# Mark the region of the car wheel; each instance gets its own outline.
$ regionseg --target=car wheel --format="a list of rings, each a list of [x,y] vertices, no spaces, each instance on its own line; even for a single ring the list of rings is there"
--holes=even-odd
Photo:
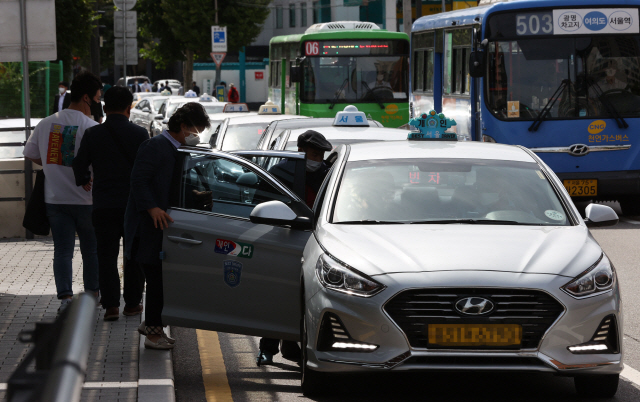
[[[619,203],[620,203],[623,215],[628,216],[635,216],[640,215],[640,197],[636,196],[627,196],[619,199]]]
[[[616,393],[618,388],[619,378],[618,374],[613,375],[609,374],[608,375],[574,376],[574,383],[577,393],[582,396],[590,397],[612,398]]]
[[[302,302],[301,333],[301,348],[302,358],[301,356],[302,374],[301,385],[302,391],[305,396],[317,395],[321,393],[324,388],[326,390],[328,374],[316,371],[309,368],[307,364],[308,362],[308,354],[307,350],[308,344],[308,340],[306,322],[306,309],[304,303],[304,296]]]

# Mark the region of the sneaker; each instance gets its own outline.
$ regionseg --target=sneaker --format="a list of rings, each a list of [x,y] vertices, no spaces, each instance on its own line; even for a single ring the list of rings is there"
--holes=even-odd
[[[71,298],[64,298],[66,299],[61,299],[61,304],[58,310],[58,313],[60,313],[66,309],[71,303],[73,299]]]
[[[145,321],[142,321],[138,329],[139,334],[146,336],[147,334]],[[170,337],[163,332],[163,338],[167,340],[170,344],[174,344],[176,340],[175,339]]]
[[[142,313],[143,309],[143,305],[141,304],[132,308],[125,306],[123,310],[123,315],[128,316],[132,316],[139,315]]]
[[[262,365],[274,364],[273,363],[273,355],[269,353],[264,352],[260,352],[256,359],[256,363],[258,367]]]
[[[167,350],[172,349],[174,348],[174,344],[169,342],[166,338],[163,337],[159,338],[157,342],[153,342],[147,337],[145,340],[144,345],[146,349]]]
[[[119,319],[119,308],[117,307],[111,307],[106,309],[106,311],[104,315],[104,321],[114,321]]]

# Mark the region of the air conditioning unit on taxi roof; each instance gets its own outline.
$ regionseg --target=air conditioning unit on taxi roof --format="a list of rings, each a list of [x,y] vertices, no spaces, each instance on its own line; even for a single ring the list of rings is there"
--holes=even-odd
[[[380,30],[381,28],[377,25],[373,23],[369,22],[353,21],[338,21],[336,22],[320,23],[310,26],[304,33],[312,33],[326,31],[351,30]]]

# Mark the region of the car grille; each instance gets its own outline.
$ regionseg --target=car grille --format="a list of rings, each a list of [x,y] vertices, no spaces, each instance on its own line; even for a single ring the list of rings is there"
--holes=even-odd
[[[490,288],[434,288],[432,289],[415,289],[403,291],[391,299],[383,308],[386,312],[405,333],[411,346],[415,348],[442,349],[499,349],[503,350],[534,349],[538,347],[543,335],[564,310],[563,306],[555,299],[546,293],[533,290]],[[457,347],[433,345],[428,342],[428,324],[457,324],[520,324],[523,331],[521,345],[496,347],[488,346],[473,346]],[[455,308],[455,303],[462,298],[471,296],[483,297],[492,301],[495,306],[492,312],[482,316],[470,316],[459,313]]]

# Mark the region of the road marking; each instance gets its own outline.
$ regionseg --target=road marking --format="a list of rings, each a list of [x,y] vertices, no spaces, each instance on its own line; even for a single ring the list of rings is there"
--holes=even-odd
[[[225,366],[217,332],[212,331],[196,330],[203,380],[205,391],[205,395],[207,402],[233,402],[231,391],[229,385]]]
[[[625,364],[624,367],[623,371],[621,372],[621,376],[638,386],[640,386],[640,372]]]
[[[640,225],[640,221],[632,220],[628,219],[624,217],[623,216],[620,220],[627,223],[638,225]]]

